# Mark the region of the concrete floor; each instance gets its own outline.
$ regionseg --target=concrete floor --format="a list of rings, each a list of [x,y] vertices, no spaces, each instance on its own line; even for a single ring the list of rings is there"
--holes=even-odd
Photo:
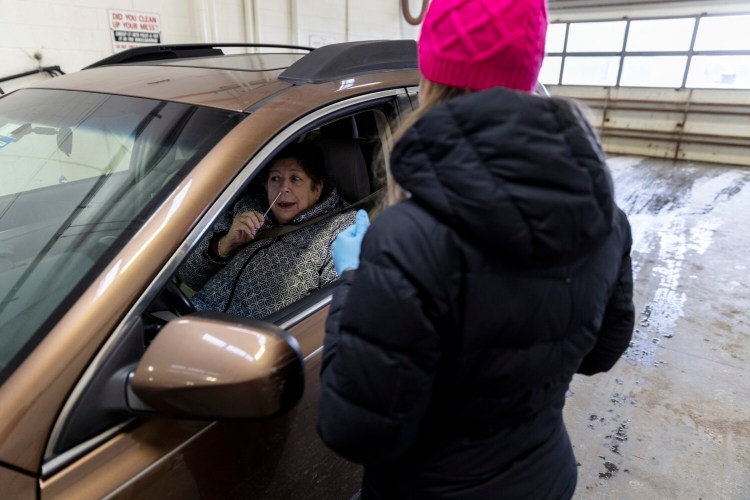
[[[750,168],[724,166],[628,157],[610,158],[619,204],[629,215],[635,240],[632,253],[635,283],[636,328],[630,348],[610,373],[574,378],[564,414],[580,467],[575,499],[750,499],[750,259]]]

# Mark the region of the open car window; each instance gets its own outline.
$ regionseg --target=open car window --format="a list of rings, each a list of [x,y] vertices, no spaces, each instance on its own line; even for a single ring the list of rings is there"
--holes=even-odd
[[[379,172],[384,142],[390,139],[389,115],[394,109],[384,106],[359,112],[323,124],[293,138],[291,142],[312,145],[321,153],[320,159],[326,172],[326,186],[323,192],[323,198],[335,187],[339,197],[351,208],[352,220],[354,210],[360,208],[368,210],[376,206],[382,181]],[[264,308],[265,313],[246,316],[255,319],[278,318],[289,317],[282,310],[298,310],[294,303],[315,294],[318,289],[327,289],[331,281],[323,274],[332,270],[311,264],[316,259],[307,259],[307,263],[303,262],[311,251],[324,253],[331,248],[328,239],[307,234],[310,228],[292,226],[280,235],[266,241],[257,253],[251,252],[241,257],[237,252],[233,258],[247,260],[241,265],[231,259],[226,267],[241,266],[240,274],[230,279],[224,276],[225,286],[205,285],[213,287],[213,294],[225,291],[235,299],[234,292],[257,280],[257,289],[269,290],[257,299],[273,306]],[[269,286],[270,277],[253,272],[253,259],[263,259],[268,245],[275,243],[282,245],[290,240],[301,238],[304,245],[316,245],[316,250],[289,247],[289,259],[284,255],[274,257],[279,286]],[[257,175],[234,200],[234,207],[242,206],[252,199],[266,207],[269,201],[263,184],[264,175]],[[190,299],[200,287],[192,284],[189,273],[197,272],[186,264],[180,271],[181,290]],[[226,210],[220,225],[215,223],[195,252],[205,252],[209,238],[218,235],[214,231],[226,230],[232,216]],[[205,309],[205,297],[193,299],[198,309]],[[274,157],[272,153],[260,172],[269,167]],[[299,285],[299,281],[305,282],[305,290],[291,290]],[[328,213],[331,219],[341,215],[340,210]],[[199,260],[192,255],[188,260],[192,267]],[[258,235],[258,239],[265,237],[262,230]],[[224,273],[223,268],[210,272]],[[265,232],[273,233],[277,227]],[[222,312],[222,308],[210,309]],[[276,260],[283,257],[285,262]],[[289,234],[297,230],[297,235]],[[247,246],[254,245],[252,240]]]

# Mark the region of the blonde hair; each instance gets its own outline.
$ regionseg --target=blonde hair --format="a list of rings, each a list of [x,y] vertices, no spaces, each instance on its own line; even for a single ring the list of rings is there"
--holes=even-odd
[[[389,150],[383,157],[382,165],[385,179],[386,191],[380,208],[384,208],[397,203],[408,196],[406,192],[395,180],[392,175],[390,163],[390,157],[394,147],[403,137],[410,128],[435,106],[458,96],[470,93],[471,89],[450,86],[422,80],[420,87],[419,106],[399,124],[393,137]]]

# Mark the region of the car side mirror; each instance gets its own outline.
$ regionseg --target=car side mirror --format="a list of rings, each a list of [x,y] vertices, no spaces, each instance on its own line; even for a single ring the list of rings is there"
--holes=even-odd
[[[151,408],[167,416],[182,418],[215,419],[240,419],[266,417],[279,414],[293,407],[301,397],[304,385],[303,357],[296,339],[281,329],[269,323],[213,313],[200,313],[177,318],[164,325],[129,378],[128,391],[128,406],[134,410],[147,410]]]

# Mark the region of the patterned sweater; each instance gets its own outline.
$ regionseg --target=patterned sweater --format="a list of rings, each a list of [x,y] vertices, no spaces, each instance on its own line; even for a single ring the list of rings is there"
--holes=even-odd
[[[228,231],[235,215],[240,212],[255,210],[264,213],[268,206],[264,195],[254,195],[242,198],[236,203],[231,212],[226,212],[213,227],[213,232],[206,235],[182,267],[179,274],[186,284],[198,292],[191,299],[197,310],[213,310],[253,318],[262,318],[300,299],[315,290],[335,281],[338,277],[332,262],[331,245],[336,236],[355,221],[355,210],[348,210],[284,235],[255,242],[251,241],[239,250],[227,261],[217,260],[210,251],[211,239]],[[338,211],[348,205],[339,196],[334,187],[324,198],[309,209],[296,216],[289,224],[300,224],[324,214]],[[277,226],[270,213],[260,231]]]

